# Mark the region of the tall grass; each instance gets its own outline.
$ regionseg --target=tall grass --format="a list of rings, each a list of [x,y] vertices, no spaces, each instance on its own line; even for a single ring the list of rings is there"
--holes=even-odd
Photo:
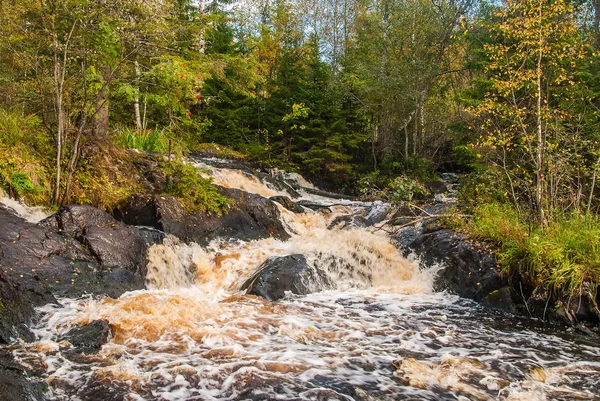
[[[596,216],[576,214],[575,213],[558,218],[551,222],[545,228],[531,228],[520,220],[517,213],[508,205],[493,203],[475,207],[473,219],[467,223],[465,227],[472,237],[497,244],[496,256],[500,265],[509,271],[517,270],[530,276],[534,284],[543,286],[561,295],[569,295],[586,291],[595,292],[600,282],[600,221]]]
[[[122,127],[117,132],[115,139],[117,144],[127,149],[135,149],[150,152],[167,152],[169,146],[167,137],[164,130],[155,129],[151,130],[135,130],[128,127]]]

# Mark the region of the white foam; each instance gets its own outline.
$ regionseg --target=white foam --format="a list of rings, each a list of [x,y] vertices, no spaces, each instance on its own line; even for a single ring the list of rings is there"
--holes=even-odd
[[[43,207],[39,206],[29,206],[21,202],[11,198],[5,197],[0,197],[0,203],[4,204],[8,208],[13,211],[16,215],[22,218],[31,223],[36,223],[42,220],[52,214]]]

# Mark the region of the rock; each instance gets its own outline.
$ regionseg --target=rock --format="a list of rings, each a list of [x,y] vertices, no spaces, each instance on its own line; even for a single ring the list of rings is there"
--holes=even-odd
[[[315,188],[303,188],[303,190],[311,194],[328,198],[335,199],[341,199],[346,200],[357,201],[358,199],[357,197],[343,194],[326,191]]]
[[[359,214],[354,214],[352,215],[345,215],[336,217],[333,221],[329,224],[328,229],[338,228],[345,229],[343,228],[363,227],[367,227],[371,225],[369,221],[363,216]]]
[[[398,217],[390,219],[388,224],[392,226],[400,226],[409,224],[415,221],[416,217],[409,217],[405,216],[407,217]]]
[[[105,268],[124,268],[135,272],[139,269],[145,269],[146,262],[147,242],[140,230],[126,225],[114,219],[110,214],[88,205],[68,205],[63,207],[55,214],[40,222],[40,227],[55,228],[64,235],[68,235],[77,239],[88,248],[100,264]],[[143,270],[140,275],[145,276]]]
[[[55,297],[77,297],[87,294],[117,297],[127,291],[145,288],[146,241],[133,227],[128,227],[116,221],[104,212],[89,207],[77,208],[74,214],[67,208],[38,225],[30,223],[0,207],[0,305],[0,342],[8,342],[12,338],[31,339],[31,334],[25,326],[37,318],[33,307],[57,302]]]
[[[289,210],[295,213],[304,213],[305,211],[301,206],[295,203],[289,198],[285,196],[273,196],[269,198],[271,201],[276,202],[280,204],[288,210]]]
[[[97,353],[103,344],[107,343],[112,334],[112,330],[109,324],[102,320],[95,320],[84,326],[73,328],[62,337],[59,341],[68,340],[76,350],[85,353]]]
[[[418,226],[413,225],[405,228],[398,232],[395,239],[397,244],[400,248],[404,250],[405,256],[413,252],[413,249],[409,246],[417,241],[416,240],[421,236],[423,232],[422,228]]]
[[[58,212],[41,221],[39,225],[46,228],[67,234],[73,237],[79,237],[83,236],[84,232],[87,227],[110,227],[117,223],[111,215],[103,211],[88,205],[68,205],[60,208]]]
[[[415,208],[408,206],[401,206],[393,213],[391,219],[401,218],[406,217],[413,219],[418,216],[421,212],[421,211]]]
[[[376,201],[367,211],[365,215],[365,218],[370,225],[374,225],[384,221],[388,214],[388,209],[389,205],[384,203],[380,201]]]
[[[305,257],[300,254],[294,254],[281,257],[274,257],[270,258],[242,285],[241,290],[247,290],[247,293],[259,296],[273,301],[284,298],[286,291],[299,295],[304,295],[323,290],[332,287],[331,283],[324,273],[320,272],[309,266]]]
[[[214,213],[205,213],[201,211],[188,213],[180,202],[175,198],[170,196],[148,195],[135,195],[129,198],[126,204],[115,213],[116,217],[127,224],[152,227],[167,234],[171,234],[187,242],[194,242],[205,245],[215,238],[239,239],[246,241],[273,237],[279,239],[288,239],[289,235],[285,230],[279,218],[279,210],[273,202],[259,195],[249,193],[239,190],[219,187],[219,193],[233,200],[233,205],[227,213],[221,216]]]
[[[491,309],[514,314],[518,312],[517,306],[515,304],[512,299],[513,297],[512,291],[510,287],[503,287],[498,290],[493,291],[483,298],[481,302],[482,305]]]
[[[434,195],[439,194],[447,193],[448,189],[446,185],[446,184],[440,181],[429,181],[431,182],[427,182],[423,185]]]
[[[468,241],[466,237],[454,233],[450,230],[442,229],[438,227],[437,231],[429,232],[413,232],[414,236],[406,238],[404,234],[399,234],[397,242],[407,244],[403,247],[405,254],[413,252],[419,257],[425,266],[441,265],[442,267],[436,277],[434,287],[438,290],[448,290],[460,296],[480,301],[492,292],[498,290],[507,285],[507,281],[498,271],[495,259],[491,252],[483,247]]]
[[[35,312],[31,304],[27,298],[10,283],[4,273],[0,270],[0,344],[6,344],[10,343],[12,339],[20,338],[26,341],[33,341],[34,337],[26,325],[35,316]]]
[[[48,387],[46,381],[34,377],[36,376],[40,377],[42,372],[35,372],[15,361],[11,351],[8,349],[0,349],[0,401],[42,401],[48,399],[45,395]]]

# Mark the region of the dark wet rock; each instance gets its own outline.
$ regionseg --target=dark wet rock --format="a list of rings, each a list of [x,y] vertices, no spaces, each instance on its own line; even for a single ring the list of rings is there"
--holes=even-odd
[[[20,338],[30,342],[35,338],[26,325],[35,315],[33,307],[27,298],[10,283],[4,273],[0,270],[0,344],[8,344],[13,339]]]
[[[305,211],[303,207],[295,203],[289,198],[285,196],[273,196],[269,198],[272,201],[280,204],[288,210],[289,210],[295,213],[304,213]]]
[[[448,205],[444,203],[434,203],[436,204],[427,205],[423,206],[420,216],[436,216],[441,215],[445,212],[448,207]]]
[[[466,237],[454,233],[450,230],[440,229],[438,225],[436,230],[415,232],[407,237],[401,233],[397,239],[399,243],[404,244],[403,249],[406,254],[413,252],[419,257],[425,266],[441,265],[442,267],[435,278],[435,287],[439,290],[448,290],[460,296],[477,300],[481,300],[490,293],[507,285],[507,280],[500,275],[493,255],[487,248],[469,241]]]
[[[137,229],[119,223],[109,227],[96,227],[92,226],[85,229],[84,242],[92,253],[104,268],[123,268],[134,272],[141,268],[141,276],[145,277],[146,255],[148,247],[145,239]]]
[[[68,205],[63,207],[55,214],[41,222],[40,227],[55,228],[64,235],[68,235],[76,239],[86,246],[99,263],[105,268],[114,268],[118,267],[135,271],[139,268],[144,269],[146,264],[147,241],[137,228],[128,226],[114,219],[110,214],[88,205]],[[145,275],[142,270],[141,275]]]
[[[414,222],[418,219],[422,211],[414,207],[408,206],[401,206],[393,212],[391,216],[388,224],[394,226],[400,226],[407,225]]]
[[[148,245],[162,244],[167,234],[153,227],[138,226],[138,229]]]
[[[109,227],[117,223],[111,215],[101,210],[88,205],[68,205],[60,208],[58,212],[41,221],[39,225],[46,228],[64,233],[74,237],[83,236],[85,229],[89,227]]]
[[[424,184],[424,186],[433,194],[442,194],[447,192],[448,190],[446,184],[440,181],[431,181]]]
[[[11,338],[30,339],[31,335],[25,326],[37,318],[32,307],[56,302],[56,297],[76,297],[89,294],[117,297],[127,291],[145,288],[146,242],[136,229],[119,223],[107,214],[94,208],[74,208],[76,213],[71,213],[72,208],[67,208],[38,225],[27,222],[4,208],[0,209],[0,340],[5,343]]]
[[[62,337],[60,341],[66,340],[70,342],[74,348],[78,351],[86,353],[95,353],[99,351],[102,345],[108,342],[112,334],[112,330],[110,326],[106,321],[100,320],[95,320],[84,326],[73,328]]]
[[[408,225],[415,222],[416,217],[397,217],[389,220],[388,224],[392,226],[401,226]]]
[[[189,213],[177,199],[169,196],[151,195],[139,195],[133,196],[114,214],[117,218],[127,224],[153,227],[167,234],[171,234],[187,242],[196,242],[204,245],[216,238],[238,239],[246,241],[272,237],[280,239],[288,239],[289,235],[285,230],[279,218],[279,210],[273,202],[264,197],[239,190],[219,187],[219,193],[233,200],[233,204],[227,213],[220,215],[198,211]]]
[[[369,225],[374,225],[379,223],[385,220],[388,214],[388,205],[382,202],[377,201],[373,203],[373,205],[367,210],[365,214],[365,218]]]
[[[47,390],[47,383],[36,376],[42,372],[35,372],[28,368],[17,363],[9,349],[0,349],[0,401],[42,401],[48,399],[45,394]]]
[[[309,193],[314,195],[321,196],[333,199],[358,201],[358,198],[354,196],[337,193],[322,190],[315,188],[303,188],[304,190],[305,191]]]
[[[288,290],[293,294],[304,295],[330,288],[331,284],[325,274],[316,270],[308,265],[306,258],[300,254],[294,254],[281,257],[274,257],[270,258],[242,285],[241,290],[247,290],[247,293],[263,297],[269,300],[277,300],[283,298]]]
[[[491,309],[514,314],[518,313],[518,309],[516,305],[513,300],[514,295],[513,290],[507,286],[491,292],[481,300],[482,305]]]
[[[331,211],[330,206],[332,205],[326,205],[318,203],[313,202],[308,200],[301,200],[297,202],[296,203],[296,204],[310,209],[316,211],[323,209],[325,209],[329,211]]]
[[[344,228],[367,227],[371,225],[369,221],[363,216],[359,214],[355,214],[351,215],[345,215],[336,217],[333,221],[329,224],[328,229],[339,228],[344,229]]]
[[[417,216],[422,212],[418,209],[413,207],[407,206],[401,206],[392,214],[391,219],[406,217],[407,217],[413,218]]]
[[[397,244],[404,250],[405,256],[413,251],[410,245],[415,242],[422,234],[422,228],[417,226],[409,226],[398,232],[395,239]]]
[[[557,299],[555,295],[549,292],[549,290],[542,287],[536,287],[531,293],[531,295],[527,296],[527,287],[525,290],[524,295],[527,299],[524,313],[541,318],[543,320],[558,323],[563,323],[575,326],[580,322],[585,322],[597,325],[600,321],[600,317],[595,305],[588,296],[584,294],[580,296],[575,294],[567,299]]]

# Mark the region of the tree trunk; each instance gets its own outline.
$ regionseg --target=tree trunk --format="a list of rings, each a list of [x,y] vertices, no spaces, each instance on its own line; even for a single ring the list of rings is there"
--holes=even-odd
[[[595,38],[595,45],[597,50],[600,49],[600,0],[593,0],[592,3],[593,3],[594,13],[593,27]]]
[[[134,109],[136,125],[136,128],[138,131],[142,129],[142,123],[140,111],[139,88],[140,70],[139,63],[136,59],[134,63],[135,64],[136,84],[136,90],[134,100]]]
[[[56,174],[54,198],[55,205],[59,203],[59,197],[61,177],[61,162],[63,147],[64,125],[65,127],[63,106],[62,83],[60,80],[60,62],[56,58],[54,67],[55,85],[55,103],[57,118],[56,152]]]
[[[544,37],[543,39],[542,22],[543,12],[542,0],[539,1],[538,21],[540,25],[539,32],[538,55],[536,74],[537,98],[536,112],[537,116],[537,138],[536,161],[536,200],[539,216],[540,225],[544,227],[546,218],[544,208],[544,174],[543,170],[545,145],[544,142],[543,127],[542,104],[542,64]]]

